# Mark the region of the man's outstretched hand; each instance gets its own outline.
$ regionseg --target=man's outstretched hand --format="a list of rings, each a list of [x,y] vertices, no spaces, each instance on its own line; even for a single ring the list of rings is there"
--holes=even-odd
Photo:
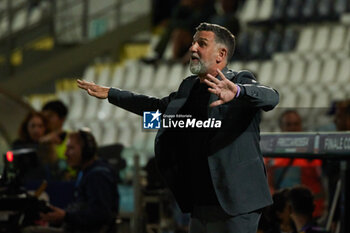
[[[212,75],[208,74],[206,79],[204,79],[204,82],[209,86],[208,91],[218,96],[218,100],[211,103],[210,107],[215,107],[221,105],[230,101],[235,98],[236,95],[238,90],[237,85],[232,82],[226,78],[222,72],[218,69],[217,70],[221,78],[221,80],[218,79]]]
[[[108,93],[110,88],[98,85],[92,82],[77,79],[77,83],[78,87],[87,91],[89,95],[102,99],[106,99],[108,97]]]

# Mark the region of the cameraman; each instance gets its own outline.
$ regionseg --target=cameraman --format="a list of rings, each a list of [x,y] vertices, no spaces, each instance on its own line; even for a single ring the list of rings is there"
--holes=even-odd
[[[73,202],[65,209],[61,209],[57,207],[51,206],[51,212],[40,214],[42,220],[55,224],[62,224],[61,228],[45,227],[28,227],[22,231],[27,233],[44,232],[49,232],[90,233],[115,232],[115,219],[117,214],[119,197],[118,195],[116,174],[108,164],[98,159],[96,155],[97,146],[94,137],[89,131],[84,129],[77,132],[73,132],[68,135],[67,148],[65,154],[67,157],[67,162],[72,168],[76,168],[80,171],[77,178]]]

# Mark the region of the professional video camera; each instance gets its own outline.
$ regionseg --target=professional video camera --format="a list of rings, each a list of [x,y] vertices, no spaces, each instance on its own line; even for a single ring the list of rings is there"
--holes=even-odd
[[[50,210],[45,201],[40,200],[37,198],[46,187],[46,182],[44,182],[34,195],[28,194],[26,190],[22,187],[22,183],[25,177],[31,170],[35,169],[38,163],[38,157],[35,149],[21,149],[19,150],[8,151],[3,157],[5,166],[0,181],[0,213],[1,217],[0,222],[0,232],[19,232],[21,227],[33,224],[39,217],[39,212],[48,212]]]

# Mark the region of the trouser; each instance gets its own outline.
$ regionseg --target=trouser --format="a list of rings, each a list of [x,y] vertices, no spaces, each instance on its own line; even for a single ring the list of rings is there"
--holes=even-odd
[[[193,210],[191,215],[190,226],[190,233],[247,233],[256,233],[257,231],[259,221],[261,214],[260,210],[248,213],[235,216],[231,216],[224,212],[224,210],[219,206],[195,206]]]

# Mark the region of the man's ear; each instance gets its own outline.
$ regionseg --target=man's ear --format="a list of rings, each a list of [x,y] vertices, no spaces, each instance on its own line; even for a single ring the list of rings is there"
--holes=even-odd
[[[220,47],[218,53],[217,59],[217,63],[219,63],[226,59],[227,55],[227,51],[228,52],[226,48],[224,47]]]

